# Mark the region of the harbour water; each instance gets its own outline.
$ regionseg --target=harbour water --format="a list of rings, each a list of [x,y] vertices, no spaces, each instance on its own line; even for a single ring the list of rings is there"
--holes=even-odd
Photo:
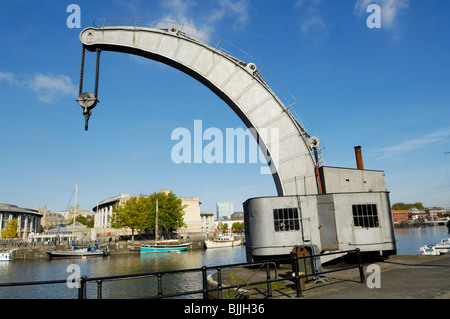
[[[419,254],[419,248],[424,245],[430,245],[435,244],[441,241],[442,239],[450,237],[448,233],[447,227],[443,226],[427,226],[429,227],[417,228],[395,228],[395,235],[397,243],[397,254],[402,255],[412,255]]]
[[[68,265],[75,264],[79,266],[81,274],[91,278],[93,277],[132,274],[179,269],[186,269],[245,262],[245,246],[240,247],[205,250],[196,250],[178,253],[156,254],[138,254],[114,255],[102,258],[93,258],[70,260],[51,260],[47,259],[25,260],[18,260],[0,263],[0,282],[19,282],[57,280],[66,279],[72,272],[68,272]],[[419,255],[419,247],[428,244],[434,244],[445,238],[449,237],[446,227],[442,226],[415,228],[401,228],[395,229],[398,253],[400,255]],[[0,288],[0,299],[77,299],[77,289],[69,289],[66,284],[52,284],[35,286],[5,287]],[[157,283],[156,278],[124,280],[103,283],[103,299],[142,298],[157,295]],[[164,293],[170,293],[201,289],[201,273],[184,273],[180,275],[168,275],[163,277]],[[87,287],[87,295],[89,299],[96,298],[96,283],[89,283]],[[184,298],[199,298],[199,295],[182,297]]]
[[[171,270],[199,268],[203,266],[212,266],[245,262],[245,246],[237,246],[239,247],[207,250],[195,250],[177,253],[113,255],[101,258],[67,259],[52,260],[48,259],[20,260],[0,263],[0,282],[15,282],[61,280],[67,279],[73,273],[68,266],[74,263],[80,267],[81,276],[94,277],[146,273]],[[78,289],[69,289],[66,284],[51,284],[51,285],[4,287],[0,287],[0,299],[41,299],[77,299]],[[102,294],[104,299],[139,298],[144,298],[157,295],[157,281],[155,277],[115,281],[103,283]],[[163,276],[164,293],[171,293],[197,290],[201,289],[201,272]],[[92,299],[97,297],[96,284],[92,282],[87,285],[87,298]],[[199,298],[198,294],[182,298]]]

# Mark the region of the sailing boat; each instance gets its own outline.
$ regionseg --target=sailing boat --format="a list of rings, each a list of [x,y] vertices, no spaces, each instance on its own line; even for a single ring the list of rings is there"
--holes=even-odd
[[[162,253],[175,252],[186,251],[191,243],[179,244],[178,240],[158,241],[158,199],[156,199],[156,217],[155,234],[156,244],[140,244],[140,253]]]
[[[51,251],[47,252],[50,258],[54,259],[69,258],[77,258],[96,257],[100,257],[105,256],[109,254],[109,249],[104,250],[99,248],[97,241],[96,241],[94,246],[88,246],[77,248],[75,244],[74,240],[72,240],[72,250],[62,251]],[[78,184],[76,184],[75,207],[75,211],[77,208]],[[75,221],[76,211],[74,212],[73,233],[73,239],[75,232]],[[62,220],[61,223],[62,225]],[[58,231],[59,233],[59,228]]]
[[[47,252],[47,254],[49,254],[52,259],[71,258],[75,258],[98,257],[102,257],[108,255],[108,249],[104,250],[99,248],[98,244],[96,241],[94,246],[79,247],[81,248],[71,250],[63,251],[55,251]],[[72,241],[72,244],[73,248],[76,248],[74,241]]]

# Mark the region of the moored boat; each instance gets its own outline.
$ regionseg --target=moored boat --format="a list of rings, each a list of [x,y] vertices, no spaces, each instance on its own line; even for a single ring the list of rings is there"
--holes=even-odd
[[[52,250],[47,252],[50,258],[54,259],[69,258],[76,258],[97,257],[101,257],[109,255],[109,246],[106,245],[105,249],[100,249],[96,240],[94,246],[89,246],[91,245],[80,247],[76,246],[74,240],[72,240],[72,250],[65,250],[61,251],[57,250]],[[78,183],[75,186],[75,207],[77,207],[78,187]],[[56,244],[56,239],[64,219],[64,217],[61,222],[57,232],[55,238],[52,243],[52,249],[54,244]],[[74,212],[73,227],[75,227],[76,217],[76,212]],[[75,238],[75,228],[72,233]]]
[[[240,239],[236,239],[233,234],[221,234],[219,235],[215,235],[212,240],[207,240],[206,239],[205,244],[208,249],[212,248],[233,247],[238,246],[242,244],[242,242]]]
[[[4,252],[0,252],[0,261],[9,261],[13,260],[13,250],[11,250]]]
[[[434,248],[441,253],[449,253],[450,251],[450,238],[444,238],[446,239],[442,239],[441,242],[435,245]]]
[[[440,252],[436,250],[433,246],[429,245],[425,245],[421,247],[420,246],[419,250],[422,256],[423,255],[440,255]]]
[[[93,246],[89,246],[83,247],[76,249],[61,251],[53,251],[47,252],[50,258],[54,259],[69,258],[76,258],[99,257],[103,257],[109,255],[109,250],[107,246],[106,249],[100,249],[97,243]]]
[[[140,253],[160,253],[177,252],[186,251],[191,243],[180,244],[178,240],[170,240],[160,241],[158,233],[159,233],[159,229],[158,224],[159,220],[158,211],[159,213],[158,199],[156,199],[156,205],[155,209],[156,211],[155,224],[156,222],[155,229],[155,234],[156,244],[140,244]]]
[[[419,251],[420,251],[422,255],[438,255],[448,253],[450,252],[450,238],[446,238],[441,240],[442,241],[435,245],[425,245],[421,247],[420,247]]]
[[[140,252],[143,253],[162,253],[175,252],[186,251],[191,243],[179,244],[161,243],[157,243],[155,244],[141,244],[140,247]]]

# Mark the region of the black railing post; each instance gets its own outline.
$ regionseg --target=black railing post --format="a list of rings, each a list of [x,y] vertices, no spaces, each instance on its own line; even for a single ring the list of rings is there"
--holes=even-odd
[[[161,296],[163,294],[162,279],[162,274],[160,273],[157,274],[158,288],[158,296]]]
[[[102,280],[97,280],[97,299],[102,299]]]
[[[218,299],[222,299],[223,295],[222,294],[222,282],[221,269],[219,266],[217,269],[218,286],[219,290],[218,291]]]
[[[309,257],[310,258],[310,262],[312,274],[313,278],[317,277],[316,276],[315,261],[314,263],[315,259],[314,260],[315,256],[311,250],[311,253]],[[304,272],[307,274],[307,271]],[[306,277],[305,281],[307,279]]]
[[[294,280],[296,291],[296,295],[297,297],[301,297],[302,296],[301,289],[299,274],[298,258],[296,255],[292,255],[292,270],[294,278]]]
[[[201,267],[202,273],[203,291],[203,299],[210,299],[208,298],[207,283],[207,274],[206,272],[207,268],[208,267],[205,266]]]
[[[266,264],[266,271],[267,285],[267,289],[268,297],[272,297],[271,279],[270,272],[270,266],[268,261]]]
[[[363,267],[360,251],[360,250],[358,247],[356,250],[358,258],[358,264],[359,268],[360,276],[361,283],[365,283],[365,277]]]
[[[78,299],[86,299],[86,282],[87,276],[82,276],[80,279],[80,285],[78,289]]]

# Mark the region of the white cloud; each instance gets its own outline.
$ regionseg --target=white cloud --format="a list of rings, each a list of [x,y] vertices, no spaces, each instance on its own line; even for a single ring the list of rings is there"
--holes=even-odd
[[[218,8],[215,8],[210,15],[209,23],[214,25],[225,19],[230,18],[232,22],[231,25],[235,30],[240,29],[244,27],[248,24],[250,19],[249,11],[250,5],[249,7],[248,1],[244,0],[232,1],[234,0],[218,0]]]
[[[301,26],[301,31],[304,33],[308,33],[310,30],[315,29],[322,29],[326,28],[326,24],[321,16],[315,13],[308,16],[304,21]]]
[[[5,82],[12,86],[30,89],[37,94],[37,99],[47,103],[53,102],[57,98],[63,95],[72,95],[76,96],[76,88],[69,76],[59,74],[59,75],[37,73],[33,75],[28,75],[18,76],[10,72],[0,72],[0,82]]]
[[[404,153],[417,151],[430,146],[430,145],[445,144],[446,141],[448,141],[450,134],[450,129],[441,129],[435,132],[430,133],[421,137],[410,139],[396,145],[390,146],[374,152],[380,153],[382,159],[395,157]]]
[[[294,4],[294,8],[298,9],[302,11],[300,18],[301,22],[300,29],[302,33],[307,34],[313,31],[319,31],[327,33],[327,26],[319,11],[319,6],[323,3],[319,0],[299,0]]]
[[[250,19],[249,9],[250,9],[248,0],[216,0],[212,6],[212,10],[205,12],[201,5],[192,0],[166,0],[160,5],[166,12],[160,20],[171,21],[184,25],[182,31],[196,38],[205,41],[210,41],[212,37],[208,33],[212,33],[220,23],[225,22],[234,29],[237,30],[244,28],[249,23]],[[157,27],[168,27],[168,23],[160,23]],[[202,30],[206,31],[207,33],[201,31]]]
[[[14,74],[10,72],[0,72],[0,81],[5,81],[11,84],[15,83],[14,82]]]
[[[403,9],[409,8],[409,0],[357,0],[354,9],[354,13],[359,16],[365,15],[368,5],[373,3],[379,5],[381,10],[381,28],[394,29],[397,24],[399,12]]]

